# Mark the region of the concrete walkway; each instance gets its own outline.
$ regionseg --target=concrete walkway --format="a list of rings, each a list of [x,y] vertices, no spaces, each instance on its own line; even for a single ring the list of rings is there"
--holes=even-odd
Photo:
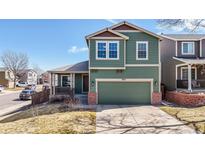
[[[96,123],[97,127],[96,128],[96,132],[98,133],[109,134],[127,134],[125,133],[132,134],[161,134],[159,133],[166,134],[183,134],[196,133],[193,129],[187,126],[173,117],[164,112],[157,107],[151,106],[114,106],[112,105],[108,106],[104,106],[101,105],[97,106],[97,110],[96,117],[97,115]]]

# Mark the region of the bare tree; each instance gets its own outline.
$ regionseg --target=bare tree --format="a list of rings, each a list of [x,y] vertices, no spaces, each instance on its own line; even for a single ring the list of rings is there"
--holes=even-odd
[[[36,63],[34,66],[33,64],[33,69],[37,74],[37,82],[39,85],[41,76],[44,72],[44,70],[40,68]]]
[[[24,53],[19,53],[12,51],[7,51],[3,52],[3,53],[0,58],[5,68],[9,70],[11,72],[12,76],[11,75],[9,76],[10,78],[14,83],[14,88],[16,87],[16,83],[19,78],[24,75],[25,71],[28,67],[28,58],[26,54]]]
[[[178,27],[185,31],[194,32],[195,32],[202,28],[205,28],[205,19],[159,19],[161,20],[157,20],[158,25],[163,28],[171,28]]]
[[[36,63],[34,66],[33,64],[33,69],[37,74],[39,76],[46,71],[44,71],[44,70],[40,68]]]

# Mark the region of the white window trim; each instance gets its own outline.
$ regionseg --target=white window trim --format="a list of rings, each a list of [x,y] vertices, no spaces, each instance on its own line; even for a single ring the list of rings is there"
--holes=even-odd
[[[183,70],[186,69],[188,70],[188,67],[181,67],[181,80],[183,80]],[[195,80],[197,80],[197,68],[196,67],[192,67],[192,69],[195,69]]]
[[[182,56],[183,55],[194,55],[195,53],[195,43],[193,42],[182,42],[181,47]],[[193,45],[193,49],[192,53],[184,53],[183,43],[184,45],[186,43],[192,43]]]
[[[119,49],[120,51],[119,46],[119,41],[96,41],[96,60],[119,60]],[[117,58],[109,58],[109,43],[117,43]],[[98,55],[98,43],[106,43],[106,58],[99,58]]]
[[[148,41],[137,41],[136,44],[136,60],[148,60],[148,50],[149,52],[148,45]],[[146,45],[146,50],[147,48],[146,53],[146,58],[139,58],[138,55],[138,44],[140,44],[141,43],[145,43]]]

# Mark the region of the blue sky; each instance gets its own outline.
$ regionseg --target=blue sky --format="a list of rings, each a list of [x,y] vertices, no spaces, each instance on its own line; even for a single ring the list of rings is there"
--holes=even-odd
[[[85,36],[96,31],[109,26],[113,24],[123,20],[67,20],[0,20],[0,56],[3,51],[10,50],[17,52],[24,52],[28,54],[30,65],[30,67],[37,65],[42,69],[46,70],[86,60],[88,59],[87,44],[86,46]],[[156,33],[161,33],[159,32],[168,33],[172,33],[171,31],[159,29],[155,20],[127,20],[127,21],[149,30]]]

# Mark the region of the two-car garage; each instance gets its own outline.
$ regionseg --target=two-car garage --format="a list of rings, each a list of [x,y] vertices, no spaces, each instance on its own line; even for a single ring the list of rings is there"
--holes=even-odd
[[[97,97],[98,104],[107,104],[126,105],[130,104],[131,105],[150,105],[151,103],[151,97],[153,85],[153,80],[151,79],[123,79],[125,80],[119,79],[101,79],[103,80],[97,79]]]

